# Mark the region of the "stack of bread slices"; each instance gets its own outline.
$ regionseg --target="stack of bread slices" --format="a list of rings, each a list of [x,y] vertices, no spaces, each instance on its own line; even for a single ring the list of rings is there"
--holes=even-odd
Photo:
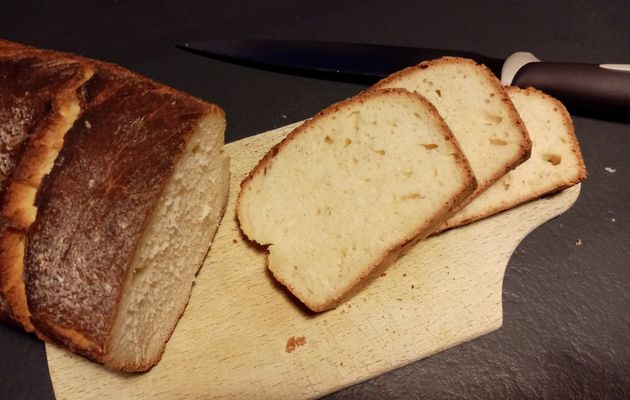
[[[267,154],[242,182],[237,205],[237,216],[243,231],[249,239],[268,247],[268,267],[275,277],[312,311],[325,311],[339,305],[390,264],[408,247],[432,234],[469,223],[578,183],[587,176],[570,117],[560,102],[535,89],[504,88],[486,67],[466,59],[447,57],[422,63],[393,74],[357,96],[330,106],[294,130]]]
[[[166,343],[188,301],[194,278],[207,252],[225,208],[229,181],[228,157],[223,153],[224,113],[217,107],[152,81],[117,66],[62,53],[36,49],[0,39],[0,318],[117,370],[139,371],[148,369],[159,360]]]

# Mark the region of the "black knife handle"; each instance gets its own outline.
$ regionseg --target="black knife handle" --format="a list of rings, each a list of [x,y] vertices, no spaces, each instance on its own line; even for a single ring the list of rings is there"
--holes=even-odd
[[[532,62],[525,65],[518,70],[512,81],[513,85],[521,87],[531,86],[541,90],[565,102],[568,108],[575,107],[580,109],[599,110],[605,112],[612,112],[624,115],[630,115],[630,71],[611,69],[591,64],[578,64],[543,62]]]

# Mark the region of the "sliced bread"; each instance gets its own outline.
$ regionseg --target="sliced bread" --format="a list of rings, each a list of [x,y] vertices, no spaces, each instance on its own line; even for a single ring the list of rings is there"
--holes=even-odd
[[[427,98],[436,108],[448,125],[470,163],[478,183],[477,189],[467,201],[472,200],[505,174],[526,160],[530,155],[531,143],[524,125],[512,103],[497,78],[484,66],[467,59],[450,57],[446,57],[435,60],[428,61],[393,74],[374,85],[373,89],[392,88],[402,88],[419,93]]]
[[[528,160],[507,174],[452,217],[441,227],[439,231],[472,222],[550,193],[556,192],[576,184],[585,179],[587,174],[571,119],[567,111],[559,101],[533,88],[522,89],[511,87],[506,90],[526,126],[532,141],[532,154]]]
[[[268,267],[276,279],[313,311],[323,311],[334,307],[344,300],[376,271],[393,261],[403,245],[425,237],[448,217],[459,204],[472,193],[476,185],[471,169],[448,128],[433,106],[421,96],[401,89],[371,91],[330,106],[294,130],[280,143],[270,150],[242,183],[237,205],[237,215],[242,230],[250,239],[268,247]]]

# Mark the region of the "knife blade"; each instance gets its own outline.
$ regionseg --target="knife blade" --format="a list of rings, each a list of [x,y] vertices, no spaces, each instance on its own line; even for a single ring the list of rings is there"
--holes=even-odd
[[[505,59],[491,57],[469,51],[353,43],[313,41],[258,39],[242,40],[214,40],[176,45],[180,49],[228,62],[274,71],[368,84],[372,83],[408,66],[415,65],[422,61],[448,56],[469,58],[487,66],[506,86],[535,87],[563,101],[571,108],[602,111],[608,113],[630,115],[630,64],[601,64],[542,62],[530,53],[518,52]]]

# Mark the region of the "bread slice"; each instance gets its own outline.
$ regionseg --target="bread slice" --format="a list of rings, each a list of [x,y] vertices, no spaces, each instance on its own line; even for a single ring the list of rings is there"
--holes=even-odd
[[[10,42],[0,40],[0,133],[0,223],[0,318],[18,323],[28,331],[32,331],[23,283],[23,266],[24,238],[27,230],[35,218],[36,210],[34,206],[36,192],[43,176],[49,172],[62,145],[64,136],[78,116],[80,109],[79,89],[94,73],[93,65],[59,53],[36,49]]]
[[[532,88],[522,89],[511,87],[506,90],[526,126],[532,141],[532,155],[526,162],[507,174],[478,197],[448,220],[439,230],[443,230],[469,223],[537,198],[575,185],[586,178],[587,173],[570,116],[562,104],[552,97]]]
[[[453,211],[476,188],[476,182],[466,160],[449,130],[432,105],[421,96],[401,89],[373,90],[331,106],[294,130],[280,143],[270,150],[242,183],[237,205],[237,214],[242,230],[250,239],[268,247],[268,267],[276,279],[313,311],[323,311],[334,307],[344,300],[379,267],[383,268],[394,259],[405,244],[425,237]]]
[[[435,60],[424,62],[416,66],[405,69],[386,78],[374,85],[375,89],[399,87],[422,94],[435,106],[448,125],[469,161],[478,183],[477,189],[467,201],[472,200],[505,174],[526,160],[530,155],[531,143],[524,125],[512,103],[497,78],[484,66],[467,59],[451,57],[446,57]]]

